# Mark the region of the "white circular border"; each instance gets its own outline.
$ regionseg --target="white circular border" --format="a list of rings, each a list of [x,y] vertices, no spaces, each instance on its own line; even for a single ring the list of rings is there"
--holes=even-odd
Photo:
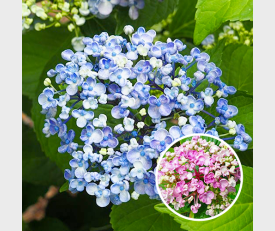
[[[156,181],[156,185],[158,193],[162,201],[170,211],[174,213],[176,215],[184,219],[190,220],[193,221],[205,221],[215,219],[222,215],[231,209],[232,206],[234,205],[238,198],[241,192],[243,184],[243,171],[241,163],[236,153],[232,147],[223,140],[217,137],[210,135],[202,133],[195,133],[193,134],[181,137],[173,142],[162,152],[161,152],[157,162]],[[218,140],[221,142],[225,143],[231,150],[234,154],[239,163],[241,174],[241,182],[239,190],[237,196],[227,209],[217,215],[213,216],[214,217],[200,219],[196,218],[191,218],[184,216],[180,214],[174,210],[165,202],[159,189],[158,176],[159,166],[164,154],[168,151],[169,148],[179,141],[186,138],[190,137],[194,137],[195,136],[207,136]]]

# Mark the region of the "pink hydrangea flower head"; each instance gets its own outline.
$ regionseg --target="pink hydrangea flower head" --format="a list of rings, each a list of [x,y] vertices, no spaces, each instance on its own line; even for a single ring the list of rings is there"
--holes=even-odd
[[[228,206],[234,201],[228,196],[229,192],[236,192],[235,188],[241,178],[239,163],[231,150],[225,144],[221,145],[217,145],[213,142],[207,141],[201,138],[195,137],[194,139],[185,142],[178,147],[174,147],[174,152],[169,152],[161,161],[159,171],[158,180],[161,179],[169,183],[165,189],[166,190],[160,189],[160,192],[166,202],[173,205],[174,209],[178,210],[183,207],[187,200],[190,205],[193,213],[197,213],[201,206],[198,202],[199,199],[202,204],[210,205],[204,214],[213,216],[228,208]]]

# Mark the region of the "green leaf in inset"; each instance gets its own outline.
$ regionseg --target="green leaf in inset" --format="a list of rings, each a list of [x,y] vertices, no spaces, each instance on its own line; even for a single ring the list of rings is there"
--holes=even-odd
[[[136,29],[141,26],[145,27],[149,27],[159,22],[168,17],[169,14],[173,13],[174,10],[178,3],[178,0],[166,0],[159,2],[161,1],[151,0],[145,0],[145,5],[143,9],[139,10],[139,16],[137,20],[131,20],[129,17],[129,8],[121,7],[117,12],[117,16],[116,14],[117,21],[116,34],[121,34],[125,25],[131,25]]]
[[[239,44],[230,44],[223,49],[222,57],[222,61],[220,67],[222,71],[222,75],[221,79],[228,85],[233,86],[238,90],[247,92],[249,94],[253,94],[253,47],[248,46]]]
[[[182,230],[177,223],[173,221],[173,218],[166,214],[157,212],[153,207],[160,202],[157,200],[152,200],[146,195],[141,195],[137,201],[131,200],[128,202],[117,206],[113,204],[111,215],[110,213],[112,227],[116,231],[129,231],[127,230],[136,231],[165,231],[170,230],[177,231]]]
[[[170,36],[174,38],[178,37],[179,38],[185,37],[186,38],[193,38],[194,29],[195,25],[195,16],[196,8],[195,8],[197,1],[195,0],[180,0],[178,5],[176,14],[173,16],[172,21],[169,27]]]
[[[194,40],[195,44],[200,44],[204,39],[208,35],[216,30],[221,26],[223,22],[229,21],[236,21],[238,20],[243,21],[248,20],[253,21],[253,0],[198,0],[197,7],[196,5],[197,11],[195,17],[196,21],[194,35]]]
[[[67,40],[72,38],[72,34],[65,28],[50,28],[46,30],[38,32],[34,30],[24,34],[22,37],[22,93],[30,98],[34,98],[40,77],[45,67],[48,62],[56,53],[59,47]],[[47,77],[45,74],[45,78]]]
[[[210,220],[206,221],[193,221],[184,219],[178,216],[173,213],[163,204],[156,204],[155,209],[161,213],[166,213],[173,217],[175,221],[181,224],[181,228],[185,229],[189,231],[213,231],[211,230],[220,231],[229,231],[233,230],[244,231],[248,231],[252,230],[253,220],[253,169],[249,167],[243,166],[244,180],[242,190],[239,197],[234,205],[227,212],[220,216],[215,219]]]

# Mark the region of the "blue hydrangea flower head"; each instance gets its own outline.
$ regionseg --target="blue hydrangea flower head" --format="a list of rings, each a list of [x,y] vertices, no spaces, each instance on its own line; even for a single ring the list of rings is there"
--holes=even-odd
[[[226,140],[236,149],[244,151],[248,148],[252,139],[249,134],[249,130],[241,124],[237,124],[234,119],[238,112],[238,108],[225,98],[236,93],[236,87],[227,85],[223,81],[222,70],[210,61],[210,56],[196,48],[184,54],[186,45],[178,39],[173,41],[168,38],[166,42],[154,41],[157,33],[153,30],[146,31],[142,26],[135,31],[130,25],[124,29],[125,34],[129,36],[128,40],[121,36],[109,35],[105,32],[91,38],[87,37],[83,38],[84,52],[74,51],[67,49],[60,56],[65,60],[46,73],[55,83],[48,85],[38,97],[38,101],[46,118],[42,132],[48,137],[58,136],[61,141],[58,152],[71,154],[70,169],[66,169],[63,176],[69,183],[69,190],[74,193],[84,191],[90,195],[95,196],[97,205],[101,207],[107,206],[111,203],[118,205],[130,201],[130,194],[134,191],[138,194],[146,194],[152,199],[159,199],[155,178],[156,164],[161,152],[165,151],[172,142],[186,135],[201,133],[209,134]],[[123,6],[129,5],[132,17],[136,17],[144,2],[143,0],[134,1],[102,0],[89,0],[89,10],[99,17],[106,17],[118,3]]]

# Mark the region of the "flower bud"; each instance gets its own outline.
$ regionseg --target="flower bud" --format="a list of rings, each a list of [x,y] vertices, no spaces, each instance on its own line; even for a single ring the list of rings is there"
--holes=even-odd
[[[105,148],[101,148],[99,152],[100,154],[105,155],[107,154],[107,149]]]
[[[221,97],[223,93],[219,90],[217,90],[216,95],[219,99]]]
[[[52,4],[51,7],[53,10],[57,10],[58,6],[57,8],[57,4]]]
[[[145,124],[143,123],[145,122],[139,122],[138,121],[137,126],[139,129],[143,128]]]
[[[134,191],[133,191],[131,195],[132,199],[137,200],[138,200],[139,196],[139,194]]]
[[[174,78],[176,79],[172,80],[172,86],[175,87],[182,85],[181,84],[181,82],[179,78]]]
[[[44,85],[47,87],[51,85],[51,80],[48,78],[47,77],[44,81]]]
[[[147,109],[143,108],[139,111],[139,113],[141,116],[145,116],[146,114],[146,110]]]
[[[193,196],[191,196],[188,200],[189,205],[192,201],[193,199]]]
[[[46,24],[42,23],[44,24],[38,23],[36,23],[34,27],[35,29],[35,30],[39,31],[45,29],[46,28]]]
[[[123,152],[127,152],[128,150],[128,144],[127,143],[123,143],[120,147],[120,151]]]
[[[71,33],[75,28],[75,27],[71,22],[68,26],[68,29]]]
[[[129,35],[133,33],[134,32],[134,28],[130,25],[126,25],[123,30],[126,35]]]
[[[185,125],[187,121],[187,118],[182,116],[178,118],[178,125],[181,126]]]
[[[71,11],[72,14],[78,14],[78,9],[75,7],[73,7]]]
[[[235,128],[231,128],[229,131],[229,134],[234,135],[236,134],[236,129]]]
[[[55,17],[58,21],[59,20],[62,18],[62,14],[60,12],[56,14]]]

